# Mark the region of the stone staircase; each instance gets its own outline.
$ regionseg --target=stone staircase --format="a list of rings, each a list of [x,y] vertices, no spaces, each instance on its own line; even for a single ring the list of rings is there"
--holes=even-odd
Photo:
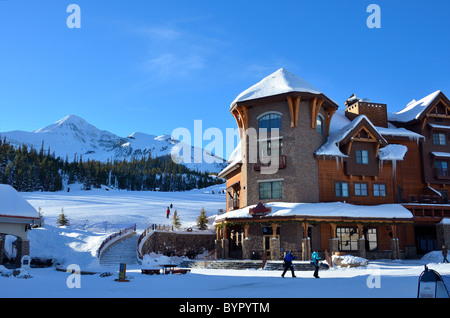
[[[207,261],[207,269],[219,269],[238,270],[257,269],[261,269],[262,261],[250,260],[218,260],[216,261]],[[205,265],[204,261],[196,260],[185,260],[180,263],[178,267],[189,268],[205,268]],[[314,266],[307,261],[294,261],[293,263],[295,271],[314,271]],[[265,270],[283,271],[283,261],[267,261],[264,271]]]
[[[99,261],[101,266],[117,266],[121,263],[125,263],[128,265],[133,265],[137,264],[137,242],[139,237],[137,235],[133,235],[115,243],[106,250],[102,255]]]

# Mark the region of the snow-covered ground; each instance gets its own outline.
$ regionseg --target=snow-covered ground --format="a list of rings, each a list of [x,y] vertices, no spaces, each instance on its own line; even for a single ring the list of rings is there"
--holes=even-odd
[[[384,260],[370,261],[368,267],[354,268],[336,268],[320,271],[320,279],[315,279],[309,271],[296,271],[297,278],[291,278],[289,273],[282,279],[280,271],[260,270],[234,270],[194,269],[186,275],[142,275],[140,269],[151,267],[159,263],[170,261],[167,257],[157,255],[147,257],[143,265],[129,265],[127,269],[128,282],[117,282],[119,266],[100,266],[96,257],[96,250],[104,238],[117,230],[136,223],[138,232],[150,224],[170,224],[171,219],[165,219],[165,209],[172,203],[179,214],[184,227],[194,226],[200,210],[203,206],[210,217],[217,214],[217,209],[225,209],[225,195],[216,193],[223,189],[223,185],[201,190],[177,193],[110,191],[103,189],[84,191],[73,188],[70,192],[46,193],[25,193],[21,194],[35,207],[41,208],[46,224],[43,228],[34,229],[29,232],[31,255],[56,259],[65,267],[75,263],[82,270],[98,272],[100,274],[75,276],[50,268],[31,268],[26,271],[32,278],[0,276],[0,298],[18,297],[63,298],[117,297],[184,298],[315,298],[319,297],[334,298],[413,298],[417,296],[418,279],[426,264],[443,275],[450,275],[450,264],[441,264],[442,258],[439,252],[434,252],[419,260]],[[63,207],[72,224],[67,227],[57,227],[55,222]],[[111,272],[112,276],[101,277],[104,272]],[[4,274],[9,272],[3,267]]]

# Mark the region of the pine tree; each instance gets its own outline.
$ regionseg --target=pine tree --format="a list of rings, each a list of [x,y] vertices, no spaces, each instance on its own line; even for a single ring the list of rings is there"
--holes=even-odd
[[[69,221],[64,213],[64,208],[61,209],[61,214],[59,216],[57,220],[57,224],[60,226],[69,226]]]
[[[208,221],[206,216],[206,212],[204,208],[202,206],[201,212],[200,210],[200,215],[197,219],[197,226],[199,229],[200,230],[205,230],[207,229],[207,225]]]
[[[40,226],[43,226],[44,224],[44,218],[41,207],[39,207],[38,210],[38,214],[40,218]]]
[[[181,227],[181,223],[177,213],[177,210],[175,210],[173,216],[173,222],[172,222],[175,228],[179,229]]]

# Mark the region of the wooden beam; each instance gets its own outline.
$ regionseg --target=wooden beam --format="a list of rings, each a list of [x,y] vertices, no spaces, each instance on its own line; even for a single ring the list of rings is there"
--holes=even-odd
[[[305,221],[305,222],[302,223],[303,227],[303,238],[307,238],[308,236],[308,231],[309,223]]]
[[[333,116],[336,111],[336,109],[332,108],[333,109],[329,109],[326,113],[326,136],[329,136],[329,130],[331,122],[331,120]]]
[[[295,112],[293,98],[291,97],[287,97],[288,104],[290,113],[291,124],[291,128],[294,128],[295,126]]]
[[[330,236],[331,234],[331,238],[336,238],[336,224],[334,223],[330,223],[330,227],[331,231]]]
[[[363,224],[359,223],[357,224],[358,230],[358,236],[360,240],[363,236]]]
[[[277,230],[278,224],[276,223],[272,223],[272,232],[273,230],[272,238],[275,238],[273,239],[277,238]]]
[[[321,108],[324,101],[323,99],[319,99],[315,98],[311,107],[311,113],[312,111],[311,118],[311,127],[314,129],[316,129],[317,123],[317,118],[319,114],[320,108]]]
[[[311,100],[310,109],[311,107],[311,128],[315,129],[316,127],[316,120],[315,111],[317,103],[317,98],[315,98]]]
[[[294,109],[295,127],[299,126],[298,125],[298,121],[299,111],[300,103],[301,99],[300,96],[297,96],[295,100]]]

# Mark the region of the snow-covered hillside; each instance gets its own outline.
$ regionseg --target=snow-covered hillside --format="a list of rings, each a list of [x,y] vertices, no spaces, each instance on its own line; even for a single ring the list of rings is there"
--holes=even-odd
[[[121,160],[135,158],[140,158],[144,155],[155,157],[170,155],[174,148],[180,141],[172,139],[170,135],[155,136],[139,132],[135,132],[126,137],[121,137],[107,131],[99,129],[78,116],[70,115],[52,124],[32,132],[20,131],[0,132],[0,137],[15,146],[26,145],[39,151],[43,147],[44,151],[50,150],[63,159],[67,157],[69,161],[78,160],[81,155],[83,160],[98,160],[103,162],[116,159]],[[179,162],[193,170],[216,172],[221,171],[226,165],[223,159],[216,157],[204,152],[203,149],[191,146],[191,162]],[[193,161],[195,152],[201,152],[203,160],[200,164]]]

